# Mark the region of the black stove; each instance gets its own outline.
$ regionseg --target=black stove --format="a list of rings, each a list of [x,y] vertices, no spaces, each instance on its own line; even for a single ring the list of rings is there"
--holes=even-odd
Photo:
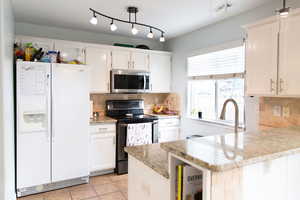
[[[127,124],[148,123],[152,123],[152,142],[157,144],[158,140],[158,117],[150,115],[144,114],[144,101],[141,99],[134,99],[132,100],[110,100],[106,101],[106,115],[115,119],[117,119],[116,152],[116,168],[115,170],[117,174],[126,174],[128,171],[128,154],[124,151],[124,147],[126,147],[127,135]]]

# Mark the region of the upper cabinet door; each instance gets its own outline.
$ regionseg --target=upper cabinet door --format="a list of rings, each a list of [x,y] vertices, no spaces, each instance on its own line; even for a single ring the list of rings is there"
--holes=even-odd
[[[108,50],[95,47],[87,47],[86,52],[86,62],[90,67],[90,92],[93,93],[109,93],[110,91],[110,59],[110,51]]]
[[[131,59],[131,65],[134,70],[140,70],[149,71],[149,54],[144,52],[132,52]]]
[[[112,59],[112,63],[111,65],[113,69],[127,69],[131,68],[130,55],[130,51],[122,50],[113,50],[112,52],[112,56],[111,61]]]
[[[151,82],[151,86],[152,92],[156,93],[163,92],[170,92],[171,84],[171,55],[167,54],[159,54],[153,53],[151,54],[150,55],[150,62]]]
[[[279,21],[273,20],[259,25],[255,25],[247,29],[248,37],[246,47],[246,91],[247,95],[268,95],[272,96],[277,94],[277,86],[278,48]]]
[[[281,96],[300,96],[299,76],[300,74],[300,58],[299,54],[300,50],[300,12],[296,13],[291,13],[288,18],[283,18],[281,22],[280,39],[279,65],[279,73],[278,94]]]

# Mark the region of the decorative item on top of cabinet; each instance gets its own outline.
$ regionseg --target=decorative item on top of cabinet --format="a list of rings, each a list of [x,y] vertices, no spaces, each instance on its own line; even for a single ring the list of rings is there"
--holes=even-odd
[[[78,64],[84,64],[86,63],[85,58],[85,46],[83,43],[77,42],[67,41],[59,40],[55,40],[54,43],[54,50],[58,52],[60,52],[61,60],[64,63],[73,64],[77,63]]]
[[[171,91],[171,55],[167,53],[151,53],[149,57],[149,65],[151,76],[151,91],[154,93],[167,93]]]
[[[246,49],[246,91],[247,95],[270,96],[293,97],[300,97],[300,91],[298,74],[300,73],[300,62],[299,58],[300,44],[300,40],[299,36],[300,32],[300,9],[296,9],[289,13],[288,17],[280,18],[275,16],[252,25],[245,26],[248,35]]]
[[[110,68],[111,70],[110,64],[111,60],[110,57],[111,55],[110,50],[105,49],[98,47],[87,47],[86,50],[86,63],[91,67],[90,74],[90,93],[109,93],[110,91]]]

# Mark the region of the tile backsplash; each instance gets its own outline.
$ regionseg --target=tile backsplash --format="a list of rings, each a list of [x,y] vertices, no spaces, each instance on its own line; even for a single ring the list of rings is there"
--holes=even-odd
[[[260,109],[259,118],[259,124],[261,128],[261,129],[274,128],[284,128],[292,126],[300,126],[300,98],[283,98],[265,97],[261,97],[260,100],[260,106],[259,111]]]
[[[105,111],[105,104],[106,100],[117,100],[138,99],[144,99],[145,113],[152,113],[152,109],[154,105],[162,105],[166,106],[171,110],[178,112],[180,115],[180,100],[179,95],[178,95],[174,93],[166,93],[152,94],[148,93],[150,94],[91,94],[90,96],[90,100],[93,101],[93,112],[98,112],[101,114],[99,115],[104,115]]]

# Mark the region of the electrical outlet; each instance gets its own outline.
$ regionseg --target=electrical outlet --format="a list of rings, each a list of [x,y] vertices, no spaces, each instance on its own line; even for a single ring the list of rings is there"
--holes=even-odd
[[[282,112],[283,117],[289,117],[290,115],[290,109],[288,105],[284,106],[283,105]]]
[[[272,108],[273,116],[280,117],[282,116],[282,106],[278,105],[274,105]]]

